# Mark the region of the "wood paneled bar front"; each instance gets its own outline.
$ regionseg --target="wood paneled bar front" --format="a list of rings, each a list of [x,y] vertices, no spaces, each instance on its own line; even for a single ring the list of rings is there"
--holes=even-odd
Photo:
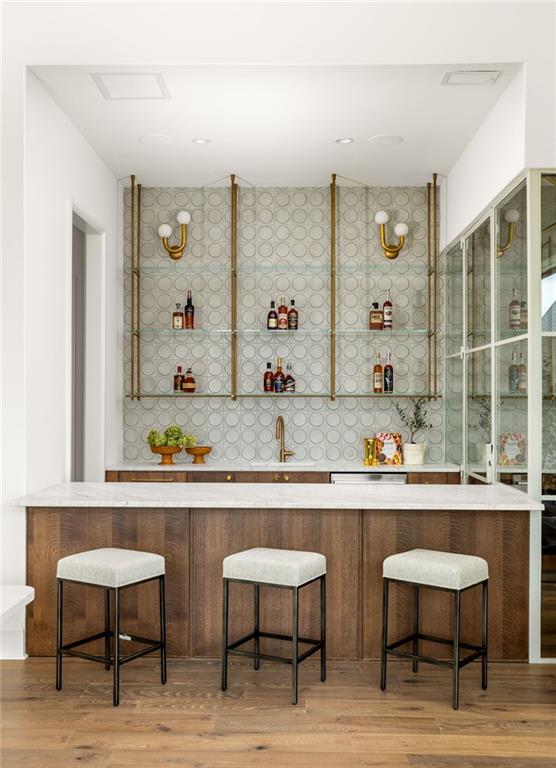
[[[36,589],[35,601],[28,607],[27,649],[30,656],[54,655],[56,562],[60,557],[90,549],[113,546],[155,552],[167,558],[168,653],[172,656],[218,657],[221,635],[222,559],[228,554],[256,546],[319,551],[327,557],[328,646],[331,659],[375,659],[379,656],[382,595],[382,561],[389,555],[417,547],[479,555],[488,561],[490,573],[490,657],[494,660],[526,660],[528,652],[529,511],[539,506],[516,490],[495,486],[418,486],[389,489],[291,484],[281,487],[278,495],[273,484],[219,484],[64,484],[56,498],[56,487],[17,502],[27,507],[28,537],[27,552],[28,584]],[[96,632],[102,621],[102,591],[89,588],[84,599],[82,589],[68,592],[65,623],[69,630],[67,640]],[[140,634],[152,623],[156,627],[156,598],[129,589],[123,597],[123,631]],[[423,631],[447,637],[451,629],[451,607],[445,595],[423,589],[422,608]],[[286,590],[261,590],[261,623],[270,631],[288,632],[291,611]],[[230,630],[233,636],[248,632],[252,615],[252,594],[247,585],[234,584]],[[394,636],[409,629],[411,601],[400,586],[392,592],[390,633]],[[472,642],[479,638],[480,611],[471,590],[463,599],[462,639]],[[318,601],[308,588],[301,605],[301,632],[312,637],[318,626]],[[79,486],[87,486],[87,494],[80,493]],[[114,500],[103,489],[113,489]]]

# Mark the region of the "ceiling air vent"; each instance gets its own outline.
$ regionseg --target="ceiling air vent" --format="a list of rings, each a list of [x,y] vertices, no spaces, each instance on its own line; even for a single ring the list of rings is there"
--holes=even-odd
[[[460,70],[445,73],[441,82],[442,85],[458,86],[489,86],[494,84],[502,72],[498,70]]]
[[[91,73],[92,77],[104,98],[109,100],[136,99],[164,99],[171,98],[161,73],[116,72],[114,73]]]

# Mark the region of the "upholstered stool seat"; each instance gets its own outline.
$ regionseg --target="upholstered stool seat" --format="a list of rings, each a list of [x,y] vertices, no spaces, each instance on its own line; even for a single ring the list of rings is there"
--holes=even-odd
[[[383,565],[383,577],[391,579],[421,584],[427,586],[456,590],[461,590],[488,579],[488,563],[482,558],[475,556],[450,553],[440,551],[421,549],[415,549],[385,558]]]
[[[265,548],[255,548],[227,556],[223,562],[223,578],[294,587],[298,587],[321,576],[326,573],[326,558],[321,554],[312,552]]]
[[[477,659],[482,659],[482,688],[487,689],[488,619],[488,584],[489,574],[488,563],[480,557],[425,549],[415,549],[387,557],[383,562],[383,616],[381,662],[381,689],[386,690],[387,657],[390,655],[412,660],[414,673],[418,671],[419,660],[451,668],[453,676],[453,708],[457,709],[459,705],[459,672],[462,667]],[[453,639],[448,639],[420,632],[420,592],[422,588],[447,591],[454,595],[454,626]],[[413,585],[414,591],[413,622],[413,633],[388,643],[388,619],[389,587],[391,582]],[[482,587],[482,637],[480,645],[460,641],[461,625],[461,596],[463,592],[478,585]],[[451,646],[453,650],[451,659],[441,659],[420,655],[419,647],[421,640]],[[460,657],[460,648],[470,651],[465,657]],[[401,649],[408,643],[412,644],[412,652]]]
[[[119,703],[120,675],[120,665],[155,651],[160,651],[162,684],[166,683],[167,676],[166,661],[165,592],[165,559],[161,555],[145,552],[108,547],[83,552],[61,558],[57,565],[57,612],[56,689],[62,690],[62,660],[64,656],[74,656],[104,663],[106,670],[113,668],[113,702],[116,707]],[[97,587],[104,591],[104,630],[89,636],[63,644],[63,608],[64,586],[67,581]],[[120,594],[126,588],[157,579],[159,586],[159,603],[160,637],[155,640],[129,634],[120,630]],[[80,646],[100,639],[104,639],[104,655],[97,655],[76,650]],[[120,654],[120,641],[133,641],[146,647],[125,656]],[[112,628],[111,605],[113,601],[114,615]]]
[[[298,693],[298,664],[320,650],[321,681],[326,680],[326,559],[324,555],[313,552],[266,548],[254,548],[227,556],[223,561],[223,631],[222,654],[222,691],[227,689],[228,656],[232,654],[253,658],[255,671],[259,669],[261,660],[278,661],[292,664],[292,687],[291,702],[296,705]],[[261,631],[259,625],[261,586],[288,589],[292,591],[292,635],[273,632]],[[251,583],[254,589],[253,618],[253,631],[231,643],[228,636],[229,598],[229,585],[234,582]],[[312,639],[299,636],[299,590],[316,581],[320,581],[320,639]],[[292,641],[292,657],[270,655],[260,651],[260,638]],[[244,650],[239,647],[253,641],[253,651]],[[310,646],[304,653],[299,653],[299,643]]]
[[[94,550],[87,551],[61,558],[57,565],[57,577],[62,579],[87,583],[112,588],[122,587],[157,577],[163,575],[165,571],[165,559],[160,555],[138,551],[114,548],[102,548]]]

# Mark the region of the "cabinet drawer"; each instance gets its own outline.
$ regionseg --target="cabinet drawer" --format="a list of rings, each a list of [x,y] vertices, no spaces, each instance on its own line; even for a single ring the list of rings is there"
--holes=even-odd
[[[409,472],[407,476],[407,482],[410,484],[460,484],[460,476],[458,472]]]
[[[123,471],[118,473],[118,478],[119,482],[186,482],[187,478],[185,472],[179,471]]]
[[[297,471],[289,472],[285,470],[270,472],[241,472],[235,473],[235,482],[252,483],[306,483],[310,484],[317,483],[329,483],[329,474],[324,472],[299,472]]]
[[[193,471],[187,473],[188,480],[195,483],[202,482],[210,482],[219,483],[234,482],[234,473],[217,471],[212,472],[203,472]]]

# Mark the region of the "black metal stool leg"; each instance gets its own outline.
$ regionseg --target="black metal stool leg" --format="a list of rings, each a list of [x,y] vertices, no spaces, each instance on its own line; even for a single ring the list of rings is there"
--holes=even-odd
[[[113,645],[114,649],[114,655],[113,664],[114,668],[113,673],[113,702],[114,706],[119,706],[120,670],[120,612],[119,589],[115,587],[114,592],[114,641]]]
[[[320,639],[321,643],[320,658],[321,665],[320,674],[320,678],[323,683],[326,679],[326,575],[323,575],[320,580]]]
[[[223,608],[222,631],[222,658],[221,681],[221,687],[222,691],[226,691],[227,687],[227,669],[228,655],[227,651],[228,645],[228,618],[229,596],[229,583],[228,579],[223,579]]]
[[[381,655],[381,676],[380,687],[383,692],[386,688],[387,658],[386,649],[388,633],[388,609],[389,587],[389,579],[383,579],[383,599],[382,632]]]
[[[413,632],[414,636],[413,641],[413,655],[419,655],[419,642],[418,638],[420,618],[419,613],[420,590],[419,586],[415,586],[414,595],[414,611]],[[414,673],[418,673],[418,660],[414,658],[412,668]]]
[[[105,623],[104,655],[106,660],[105,665],[105,670],[110,670],[110,653],[111,649],[110,644],[110,589],[104,589],[104,601]]]
[[[254,659],[254,669],[259,671],[260,665],[260,660],[259,656],[260,648],[260,642],[258,634],[260,629],[259,622],[259,611],[260,589],[259,584],[254,584],[254,631],[255,635],[254,642],[254,651],[256,655]]]
[[[299,605],[299,589],[295,587],[292,590],[293,603],[292,620],[292,685],[291,700],[292,704],[297,704],[298,692],[298,662],[299,652],[298,645]]]
[[[159,577],[159,603],[160,625],[160,637],[161,647],[160,651],[161,669],[161,683],[166,685],[167,679],[167,669],[166,646],[166,615],[165,592],[165,576],[163,575]]]
[[[488,662],[488,580],[483,583],[482,626],[482,643],[484,650],[482,658],[482,689],[487,689],[488,681],[488,674],[487,670]]]
[[[459,706],[459,679],[460,667],[459,663],[460,645],[461,606],[461,594],[459,590],[454,592],[455,598],[455,612],[454,631],[453,654],[453,709],[457,710]]]
[[[56,631],[56,690],[61,690],[62,686],[62,657],[61,648],[63,640],[63,581],[57,578],[57,608]]]

